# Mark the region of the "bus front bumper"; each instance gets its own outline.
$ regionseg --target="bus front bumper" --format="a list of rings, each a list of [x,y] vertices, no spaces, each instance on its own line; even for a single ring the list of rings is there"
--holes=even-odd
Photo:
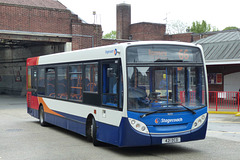
[[[127,118],[123,118],[120,127],[119,146],[120,147],[127,147],[144,146],[159,145],[167,143],[175,143],[191,141],[204,139],[206,137],[207,121],[200,127],[199,128],[194,130],[176,133],[172,133],[166,134],[155,133],[145,134],[138,131],[137,131],[131,127]]]

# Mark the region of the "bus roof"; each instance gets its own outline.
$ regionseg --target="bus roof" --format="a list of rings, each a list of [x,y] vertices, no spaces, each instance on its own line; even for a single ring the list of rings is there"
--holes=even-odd
[[[198,45],[190,43],[183,42],[167,41],[138,41],[136,42],[128,42],[110,45],[92,48],[78,50],[66,52],[51,54],[38,57],[38,64],[36,65],[54,64],[58,64],[70,62],[88,61],[91,60],[107,59],[116,58],[120,58],[124,56],[125,50],[126,48],[130,46],[142,45],[157,44],[176,45],[189,46],[194,47],[198,47],[202,48]]]

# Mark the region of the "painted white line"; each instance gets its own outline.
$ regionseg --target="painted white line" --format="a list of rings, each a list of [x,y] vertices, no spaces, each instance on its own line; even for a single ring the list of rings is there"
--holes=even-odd
[[[240,124],[240,122],[236,122],[228,121],[209,121],[209,123],[233,123]]]
[[[222,131],[208,131],[206,132],[215,133],[227,133],[236,134],[240,134],[240,132],[236,132]]]

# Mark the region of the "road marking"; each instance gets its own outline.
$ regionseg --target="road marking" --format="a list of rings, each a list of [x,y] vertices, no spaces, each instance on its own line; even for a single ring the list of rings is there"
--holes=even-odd
[[[206,132],[219,133],[227,133],[236,134],[240,134],[240,132],[236,132],[222,131],[208,131]]]
[[[209,123],[233,123],[240,124],[240,122],[226,121],[209,121]]]

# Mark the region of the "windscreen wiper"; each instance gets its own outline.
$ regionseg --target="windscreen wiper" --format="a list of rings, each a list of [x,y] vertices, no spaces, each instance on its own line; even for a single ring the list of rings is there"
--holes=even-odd
[[[166,105],[180,105],[184,108],[191,112],[193,113],[191,114],[195,114],[197,113],[193,110],[185,106],[181,103],[170,103]]]
[[[184,108],[191,112],[192,114],[196,114],[197,113],[193,110],[187,107],[180,103],[170,103],[162,106],[164,106],[168,105],[166,106],[171,105],[180,105]],[[169,107],[168,109],[161,109],[151,112],[146,113],[140,116],[140,118],[143,118],[149,115],[162,111],[169,111]]]
[[[146,113],[140,116],[140,118],[143,118],[147,116],[161,111],[166,111],[170,109],[161,109],[151,112]]]

